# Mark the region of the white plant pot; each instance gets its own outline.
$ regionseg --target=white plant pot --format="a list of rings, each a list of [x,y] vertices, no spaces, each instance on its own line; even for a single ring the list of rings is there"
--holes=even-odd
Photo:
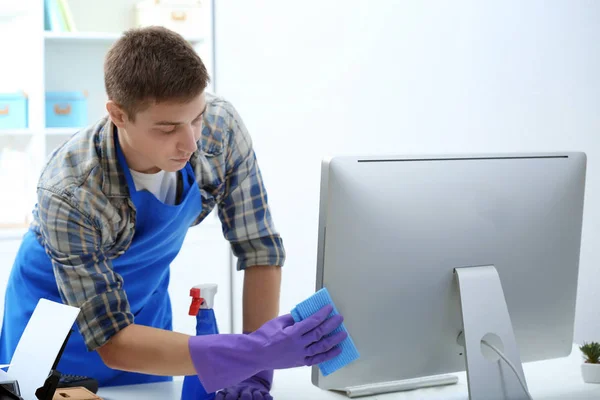
[[[600,364],[595,364],[583,363],[581,366],[582,378],[585,383],[600,383]]]

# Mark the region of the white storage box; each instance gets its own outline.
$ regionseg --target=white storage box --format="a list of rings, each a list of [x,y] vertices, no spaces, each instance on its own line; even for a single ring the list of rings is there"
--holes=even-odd
[[[209,0],[172,1],[158,0],[144,0],[137,3],[135,8],[136,22],[136,26],[141,27],[155,25],[164,27],[172,30],[180,34],[189,40],[200,40],[210,38],[211,28],[211,12],[208,4]]]

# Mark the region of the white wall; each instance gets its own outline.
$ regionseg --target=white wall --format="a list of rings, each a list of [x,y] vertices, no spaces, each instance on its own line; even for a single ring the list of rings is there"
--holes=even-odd
[[[428,153],[551,150],[585,150],[589,155],[589,163],[576,334],[576,341],[600,339],[600,314],[597,290],[600,273],[598,266],[600,230],[598,224],[600,209],[600,139],[600,46],[600,1],[578,1],[422,1],[306,0],[302,2],[220,0],[216,9],[216,90],[235,103],[253,136],[277,225],[282,234],[288,253],[283,285],[282,312],[287,311],[314,291],[320,158],[331,153]],[[236,297],[236,319],[240,324],[240,296]],[[238,286],[243,274],[236,274]]]

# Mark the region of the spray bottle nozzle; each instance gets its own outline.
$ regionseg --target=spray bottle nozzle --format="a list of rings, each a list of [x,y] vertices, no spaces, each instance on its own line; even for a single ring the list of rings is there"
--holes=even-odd
[[[196,316],[198,313],[200,308],[204,301],[204,300],[200,295],[200,289],[198,288],[192,288],[190,291],[190,296],[192,297],[192,301],[190,306],[189,313],[190,316]]]

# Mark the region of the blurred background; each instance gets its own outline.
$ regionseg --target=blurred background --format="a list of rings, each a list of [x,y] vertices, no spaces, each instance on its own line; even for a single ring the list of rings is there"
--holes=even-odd
[[[600,280],[600,227],[600,73],[600,2],[592,0],[528,1],[307,0],[300,2],[273,0],[151,0],[0,0],[0,33],[3,37],[0,61],[0,291],[4,287],[22,235],[30,221],[38,175],[47,156],[77,130],[104,115],[103,57],[123,31],[135,26],[163,25],[179,32],[195,46],[213,78],[208,90],[229,99],[240,113],[251,134],[267,188],[274,220],[288,250],[282,290],[281,313],[287,312],[315,290],[320,162],[325,156],[345,154],[437,154],[478,152],[585,151],[589,156],[575,336],[578,343],[600,339],[600,301],[597,293]],[[187,316],[190,286],[211,281],[220,284],[215,307],[222,332],[241,331],[241,293],[243,274],[235,271],[235,263],[215,215],[191,231],[172,269],[171,289],[176,330],[193,333],[196,319]]]

